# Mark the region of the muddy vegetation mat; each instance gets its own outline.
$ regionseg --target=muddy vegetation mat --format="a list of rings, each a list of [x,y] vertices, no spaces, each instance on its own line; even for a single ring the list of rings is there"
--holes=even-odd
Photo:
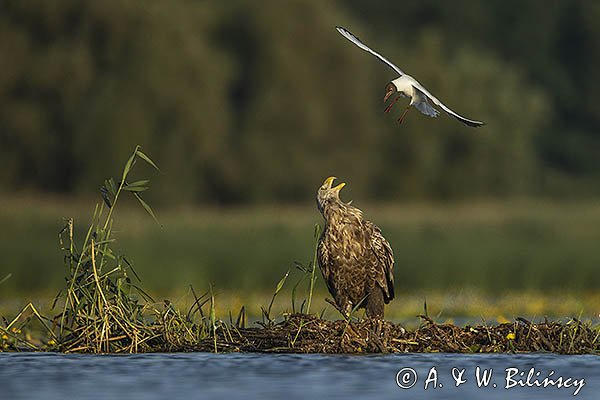
[[[438,324],[426,317],[421,316],[423,322],[420,327],[412,331],[405,330],[402,326],[387,321],[375,320],[348,321],[342,320],[330,321],[307,315],[295,314],[286,317],[283,322],[252,328],[237,328],[219,329],[216,333],[216,337],[202,342],[189,350],[218,351],[266,352],[283,353],[392,353],[415,352],[487,353],[510,352],[551,352],[565,354],[597,353],[600,351],[599,330],[586,323],[575,320],[565,323],[547,321],[535,324],[521,318],[512,323],[506,323],[495,326],[487,326],[483,325],[459,327],[451,324]]]

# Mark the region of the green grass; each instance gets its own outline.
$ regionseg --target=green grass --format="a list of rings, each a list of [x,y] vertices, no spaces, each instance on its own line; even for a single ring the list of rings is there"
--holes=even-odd
[[[600,285],[600,276],[597,272],[600,263],[600,202],[548,203],[530,201],[515,203],[483,203],[446,206],[400,205],[392,206],[364,205],[367,217],[379,224],[394,249],[396,258],[396,279],[398,292],[418,290],[472,288],[488,293],[523,290],[580,292],[596,290]],[[169,293],[175,289],[190,284],[202,286],[212,283],[217,291],[268,291],[297,260],[307,264],[312,260],[313,230],[320,217],[313,207],[284,208],[164,210],[158,212],[164,230],[140,210],[132,206],[118,210],[113,230],[117,248],[122,249],[144,278],[144,285],[158,293]],[[62,284],[64,273],[57,234],[64,225],[63,217],[75,217],[75,238],[81,238],[93,212],[89,202],[56,199],[4,198],[0,203],[0,224],[5,235],[0,244],[0,276],[13,275],[0,288],[1,292],[13,294],[53,291]],[[323,285],[317,280],[317,290]]]
[[[199,296],[190,288],[194,301],[187,313],[183,314],[168,301],[156,302],[138,284],[139,278],[128,259],[113,250],[114,212],[118,201],[129,193],[156,222],[160,224],[151,208],[142,198],[140,194],[148,189],[149,180],[128,180],[131,170],[137,162],[144,162],[158,169],[154,162],[137,146],[125,165],[119,182],[112,178],[107,179],[101,189],[103,201],[95,206],[91,221],[81,244],[75,241],[73,218],[69,219],[59,234],[60,246],[66,271],[66,285],[60,289],[52,304],[53,316],[41,314],[33,303],[29,302],[10,322],[5,318],[0,328],[1,350],[59,350],[65,352],[92,352],[99,353],[182,350],[211,337],[215,340],[215,353],[217,328],[224,326],[216,318],[214,297],[212,289]],[[32,322],[42,329],[34,338]],[[210,308],[210,320],[202,308],[209,302]]]

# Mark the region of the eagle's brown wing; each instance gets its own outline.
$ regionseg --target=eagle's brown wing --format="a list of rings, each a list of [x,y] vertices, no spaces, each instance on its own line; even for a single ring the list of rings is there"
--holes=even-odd
[[[330,293],[335,299],[336,295],[335,285],[333,283],[332,279],[333,279],[331,271],[330,257],[329,250],[326,246],[323,233],[319,241],[317,251],[317,257],[319,268],[320,268],[325,282]]]
[[[377,270],[377,275],[375,279],[378,284],[382,289],[384,294],[384,300],[387,305],[395,296],[394,289],[394,282],[393,267],[394,261],[392,248],[388,242],[383,236],[379,227],[378,227],[369,221],[366,221],[366,227],[370,232],[370,245],[379,263]]]

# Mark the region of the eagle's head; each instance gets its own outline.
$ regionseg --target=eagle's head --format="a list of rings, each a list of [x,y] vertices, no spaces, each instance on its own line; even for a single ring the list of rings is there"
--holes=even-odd
[[[347,183],[341,183],[334,187],[332,187],[334,180],[338,178],[332,176],[327,178],[319,188],[317,192],[316,201],[317,199],[317,205],[320,212],[323,213],[325,208],[326,207],[331,204],[337,204],[341,203],[339,196],[340,191]]]

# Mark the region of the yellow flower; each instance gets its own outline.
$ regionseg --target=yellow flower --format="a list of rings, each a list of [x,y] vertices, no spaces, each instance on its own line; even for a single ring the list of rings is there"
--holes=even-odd
[[[516,338],[516,337],[515,333],[511,332],[506,335],[506,339],[511,340],[515,340]]]
[[[48,342],[49,347],[50,346],[52,346],[56,345],[56,341],[54,339],[50,339]]]
[[[8,340],[10,338],[5,334],[3,334],[1,338],[4,340]]]

